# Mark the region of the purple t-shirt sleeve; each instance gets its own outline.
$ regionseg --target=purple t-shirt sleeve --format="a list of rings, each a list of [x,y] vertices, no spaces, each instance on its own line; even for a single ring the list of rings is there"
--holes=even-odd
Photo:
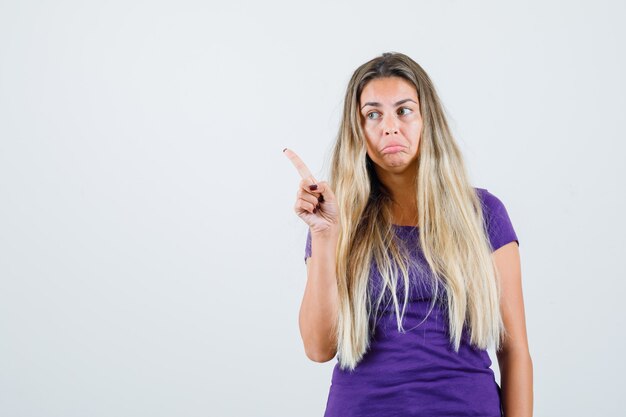
[[[489,240],[492,247],[492,251],[496,250],[508,243],[515,241],[519,245],[519,241],[507,211],[502,201],[485,189],[476,188],[482,202],[483,208],[483,213],[487,227]]]
[[[305,248],[305,253],[304,260],[306,264],[306,259],[311,256],[311,237],[310,228],[307,232],[307,236]]]

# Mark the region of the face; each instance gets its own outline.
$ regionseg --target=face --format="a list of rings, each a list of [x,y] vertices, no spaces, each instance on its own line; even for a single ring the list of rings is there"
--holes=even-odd
[[[417,159],[422,126],[422,122],[416,88],[408,81],[400,77],[375,78],[368,82],[362,90],[359,103],[363,130],[366,136],[367,152],[369,156],[375,164],[377,172],[384,171],[388,173],[401,174],[410,169],[416,169]]]

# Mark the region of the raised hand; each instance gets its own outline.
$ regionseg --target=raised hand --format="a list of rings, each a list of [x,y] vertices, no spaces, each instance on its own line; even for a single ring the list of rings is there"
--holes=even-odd
[[[330,231],[337,230],[339,226],[339,219],[338,208],[335,196],[327,182],[323,181],[317,182],[305,164],[294,152],[289,149],[285,148],[283,152],[291,161],[301,176],[301,180],[294,209],[295,213],[310,227],[312,233],[320,233]]]

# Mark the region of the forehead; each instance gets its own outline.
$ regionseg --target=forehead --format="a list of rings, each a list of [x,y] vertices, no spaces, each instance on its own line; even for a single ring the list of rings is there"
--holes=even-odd
[[[361,104],[368,101],[377,101],[386,104],[391,104],[396,101],[406,98],[412,98],[417,102],[417,92],[415,86],[410,82],[403,78],[402,77],[391,77],[377,78],[370,81],[366,84],[361,93],[360,100]]]

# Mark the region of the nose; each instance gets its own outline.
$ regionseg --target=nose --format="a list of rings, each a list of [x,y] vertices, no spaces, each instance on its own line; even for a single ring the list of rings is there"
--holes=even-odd
[[[385,136],[392,134],[396,135],[397,133],[398,135],[398,131],[395,118],[393,116],[391,117],[387,117],[387,118],[384,125],[383,126],[383,131]]]

